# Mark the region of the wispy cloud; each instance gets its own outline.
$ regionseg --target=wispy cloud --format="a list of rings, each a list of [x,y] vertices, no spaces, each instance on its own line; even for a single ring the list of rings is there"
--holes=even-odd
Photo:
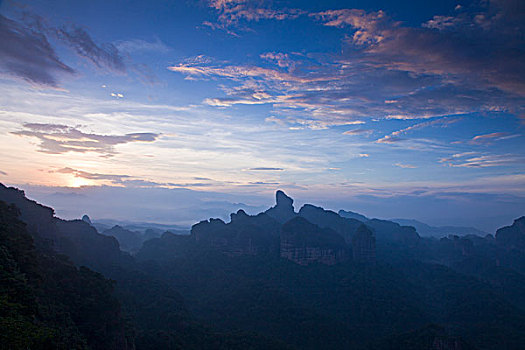
[[[525,83],[523,71],[523,37],[518,34],[523,26],[523,16],[514,14],[502,3],[481,4],[475,7],[458,7],[452,16],[437,16],[419,26],[410,26],[389,16],[385,11],[367,11],[360,9],[339,9],[311,13],[298,9],[273,9],[270,2],[254,2],[239,0],[217,0],[209,3],[218,13],[218,23],[225,26],[238,24],[240,20],[255,21],[262,19],[287,20],[301,16],[312,19],[311,26],[339,27],[343,39],[342,54],[315,60],[308,56],[296,57],[286,52],[263,52],[259,56],[263,62],[258,66],[194,64],[181,63],[168,68],[192,79],[223,79],[239,86],[225,90],[227,96],[210,96],[203,101],[209,105],[224,108],[242,104],[247,105],[272,104],[272,115],[314,120],[314,125],[335,115],[347,120],[368,118],[403,119],[424,119],[454,115],[465,115],[473,113],[500,113],[523,114],[522,98],[525,94]],[[257,88],[251,90],[241,88],[252,80],[257,80]],[[278,69],[267,68],[268,62],[274,63]],[[341,125],[332,122],[325,125]]]
[[[58,37],[68,44],[79,56],[88,60],[96,66],[100,68],[106,68],[114,71],[121,72],[126,71],[126,66],[122,57],[118,49],[111,43],[97,44],[84,29],[76,26],[70,26],[57,29],[57,33]]]
[[[256,167],[254,168],[248,168],[247,171],[281,171],[285,170],[283,168],[271,167]]]
[[[352,129],[354,130],[349,130],[342,133],[345,135],[354,135],[367,134],[371,134],[373,131],[369,129]]]
[[[0,15],[0,42],[2,42],[2,48],[0,51],[0,66],[3,71],[13,76],[21,78],[31,83],[54,87],[58,87],[58,80],[61,75],[71,75],[75,73],[74,69],[62,62],[54,49],[49,42],[45,34],[25,25]]]
[[[478,135],[472,138],[469,142],[469,143],[474,144],[489,144],[492,142],[497,141],[504,140],[521,136],[520,134],[510,134],[506,132],[497,132],[493,133],[486,134],[480,135]]]
[[[152,41],[148,41],[140,39],[136,39],[121,41],[115,43],[116,48],[120,51],[129,53],[142,52],[150,52],[167,53],[173,50],[158,38]]]
[[[114,146],[127,143],[136,142],[153,142],[161,135],[154,133],[131,133],[123,135],[103,135],[92,133],[86,133],[81,131],[75,127],[71,127],[66,125],[55,124],[25,123],[24,130],[12,132],[12,134],[37,138],[40,142],[39,146],[41,152],[53,154],[60,154],[68,152],[94,152],[109,156],[116,154]]]
[[[409,164],[401,163],[395,163],[394,165],[401,168],[408,169],[413,169],[417,168],[417,166]]]
[[[518,156],[513,154],[482,154],[475,152],[463,152],[465,153],[454,154],[449,157],[442,158],[438,161],[451,167],[470,168],[480,168],[493,167],[506,166],[523,163],[525,160],[522,156]]]
[[[283,20],[296,18],[305,12],[298,9],[280,9],[276,10],[269,7],[261,7],[262,2],[258,2],[258,3],[245,0],[213,0],[209,1],[210,8],[211,7],[218,11],[218,21],[220,25],[213,25],[209,23],[211,27],[216,27],[223,28],[237,24],[242,20],[251,21],[257,21],[265,19],[278,20]]]
[[[376,143],[392,143],[404,140],[401,136],[411,131],[433,126],[446,127],[460,120],[457,118],[451,118],[445,117],[447,118],[443,118],[425,122],[415,124],[409,127],[396,131],[377,140],[376,139]]]

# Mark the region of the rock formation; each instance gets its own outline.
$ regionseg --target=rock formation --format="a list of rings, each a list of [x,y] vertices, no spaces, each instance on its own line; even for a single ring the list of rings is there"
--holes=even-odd
[[[525,250],[525,215],[513,221],[515,222],[510,226],[503,227],[497,230],[496,235],[496,242],[504,246],[509,249]]]
[[[265,212],[268,216],[283,224],[293,218],[297,215],[294,210],[293,203],[293,199],[287,196],[283,191],[279,190],[276,193],[276,205]]]
[[[299,210],[299,215],[305,218],[310,222],[315,224],[322,228],[329,228],[333,230],[343,237],[347,244],[351,244],[352,237],[357,228],[363,224],[359,220],[344,218],[332,211],[308,204],[306,204]]]
[[[83,215],[81,220],[89,224],[89,225],[93,225],[92,224],[90,217],[87,215]]]
[[[240,209],[237,213],[231,214],[231,220],[228,224],[219,219],[211,219],[207,221],[202,221],[192,227],[191,235],[193,236],[197,244],[208,246],[214,248],[231,255],[254,255],[260,253],[268,253],[276,250],[280,229],[279,223],[264,213],[259,214],[255,216],[250,216]]]
[[[283,225],[281,234],[280,245],[280,256],[301,265],[307,265],[316,262],[328,265],[332,265],[347,260],[348,256],[345,241],[341,236],[331,229],[323,229],[301,217],[296,217]]]
[[[371,230],[365,225],[361,224],[357,229],[354,234],[352,238],[352,249],[353,257],[354,261],[359,262],[374,262],[376,258],[375,238]]]

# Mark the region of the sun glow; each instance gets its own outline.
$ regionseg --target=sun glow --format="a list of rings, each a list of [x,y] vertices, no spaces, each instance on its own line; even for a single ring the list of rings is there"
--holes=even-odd
[[[93,185],[93,182],[89,180],[82,178],[77,177],[72,177],[69,181],[69,183],[68,187],[77,187],[88,186]]]

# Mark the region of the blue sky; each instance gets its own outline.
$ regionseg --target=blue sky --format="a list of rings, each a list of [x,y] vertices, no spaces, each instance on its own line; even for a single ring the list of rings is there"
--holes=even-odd
[[[213,197],[235,204],[235,195],[250,209],[271,204],[274,190],[283,188],[300,202],[310,201],[335,209],[359,210],[370,216],[416,218],[439,224],[472,224],[490,230],[525,212],[525,73],[524,4],[520,1],[435,1],[431,3],[400,1],[280,1],[218,0],[212,1],[2,1],[0,7],[0,182],[32,189],[34,196],[47,199],[65,216],[75,216],[84,209],[60,211],[66,204],[48,193],[65,192],[89,196],[100,191],[99,185],[115,193],[169,193],[175,199],[182,188],[198,198]],[[197,220],[211,212],[196,212],[186,220]],[[106,209],[106,217],[127,215]],[[154,220],[175,221],[167,214]]]

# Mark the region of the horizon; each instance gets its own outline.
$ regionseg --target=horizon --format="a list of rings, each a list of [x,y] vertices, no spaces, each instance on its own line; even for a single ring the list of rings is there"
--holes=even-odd
[[[57,215],[70,220],[92,212],[101,219],[131,219],[172,224],[196,222],[212,217],[222,217],[241,208],[252,214],[273,205],[275,191],[280,188],[294,199],[296,211],[306,202],[333,210],[350,210],[370,217],[415,219],[433,226],[472,226],[491,233],[525,214],[525,53],[523,3],[519,1],[436,1],[426,5],[403,1],[355,1],[349,2],[205,0],[194,2],[127,2],[5,1],[0,4],[0,126],[0,182],[24,190],[29,197],[56,209]]]

